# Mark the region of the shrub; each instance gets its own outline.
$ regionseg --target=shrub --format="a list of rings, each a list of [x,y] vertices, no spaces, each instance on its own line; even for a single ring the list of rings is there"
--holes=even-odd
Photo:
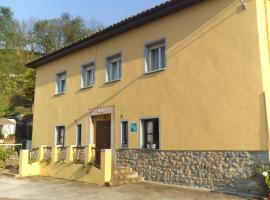
[[[48,158],[44,159],[40,162],[45,163],[48,165],[51,163],[51,158]]]
[[[94,161],[90,161],[89,163],[82,165],[82,171],[85,171],[85,174],[89,174],[92,168],[96,166],[96,165]]]
[[[1,147],[0,148],[0,169],[3,168],[4,168],[5,164],[5,162],[8,158],[13,152],[13,150],[8,149]]]

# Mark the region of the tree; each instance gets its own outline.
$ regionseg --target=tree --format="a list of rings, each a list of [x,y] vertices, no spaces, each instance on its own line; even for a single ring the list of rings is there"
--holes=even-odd
[[[81,17],[73,17],[67,13],[63,13],[60,18],[53,19],[47,20],[42,20],[38,21],[34,24],[33,33],[36,40],[37,48],[36,50],[43,53],[48,53],[60,48],[77,40],[85,36],[93,33],[98,30],[99,30],[103,27],[100,23],[95,20],[92,20],[93,27],[88,27],[85,22]]]
[[[20,31],[19,24],[16,20],[13,19],[13,13],[9,8],[5,7],[0,7],[0,45],[1,49],[5,49],[4,48],[8,49],[15,48],[19,45],[20,45],[22,40],[22,36]]]
[[[34,54],[30,52],[24,50],[25,44],[24,36],[19,23],[13,18],[13,14],[11,10],[6,7],[0,7],[0,42],[1,46],[0,51],[0,117],[10,115],[22,113],[30,112],[33,99],[34,81],[34,70],[29,69],[23,66],[27,61],[25,60],[34,58]],[[16,105],[13,101],[17,101]]]
[[[33,19],[30,21],[19,22],[13,17],[13,13],[9,8],[0,6],[0,117],[7,116],[30,113],[34,98],[35,71],[24,66],[26,62],[35,58],[36,57],[62,47],[98,30],[102,28],[101,24],[95,20],[92,20],[90,25],[86,25],[85,21],[80,17],[72,17],[69,13],[64,13],[58,18],[47,20],[37,20]]]

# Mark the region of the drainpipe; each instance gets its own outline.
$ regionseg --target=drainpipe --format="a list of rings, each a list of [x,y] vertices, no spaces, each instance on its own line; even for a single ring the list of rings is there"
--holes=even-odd
[[[267,37],[268,47],[269,59],[270,61],[270,32],[269,27],[270,29],[270,24],[269,24],[270,22],[268,18],[270,17],[269,8],[270,10],[270,2],[269,0],[265,0],[265,11],[266,25]]]
[[[267,36],[268,52],[269,62],[270,60],[270,29],[269,31],[270,25],[270,20],[268,19],[270,16],[270,4],[269,0],[264,0],[265,12],[266,28]],[[269,138],[270,127],[269,123],[267,123],[268,135],[268,147],[269,155],[268,153],[269,159],[270,162],[270,136]],[[268,63],[268,67],[270,67],[270,63]],[[264,99],[267,100],[267,99],[268,98]],[[266,108],[267,110],[267,105]],[[265,95],[267,95],[266,93]]]

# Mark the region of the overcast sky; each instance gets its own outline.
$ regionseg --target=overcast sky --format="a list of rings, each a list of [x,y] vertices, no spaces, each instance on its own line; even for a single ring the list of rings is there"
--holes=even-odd
[[[43,19],[47,19],[54,18],[60,16],[64,12],[68,12],[74,16],[82,16],[85,20],[96,19],[106,26],[107,26],[139,12],[152,7],[166,1],[167,0],[0,0],[0,6],[6,6],[11,7],[13,11],[16,19],[23,20],[27,20],[31,18]]]

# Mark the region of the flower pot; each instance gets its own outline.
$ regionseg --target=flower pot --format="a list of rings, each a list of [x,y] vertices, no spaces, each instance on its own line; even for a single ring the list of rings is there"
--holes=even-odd
[[[156,144],[147,144],[147,149],[156,149]]]
[[[268,192],[267,195],[267,199],[270,200],[270,192]]]

